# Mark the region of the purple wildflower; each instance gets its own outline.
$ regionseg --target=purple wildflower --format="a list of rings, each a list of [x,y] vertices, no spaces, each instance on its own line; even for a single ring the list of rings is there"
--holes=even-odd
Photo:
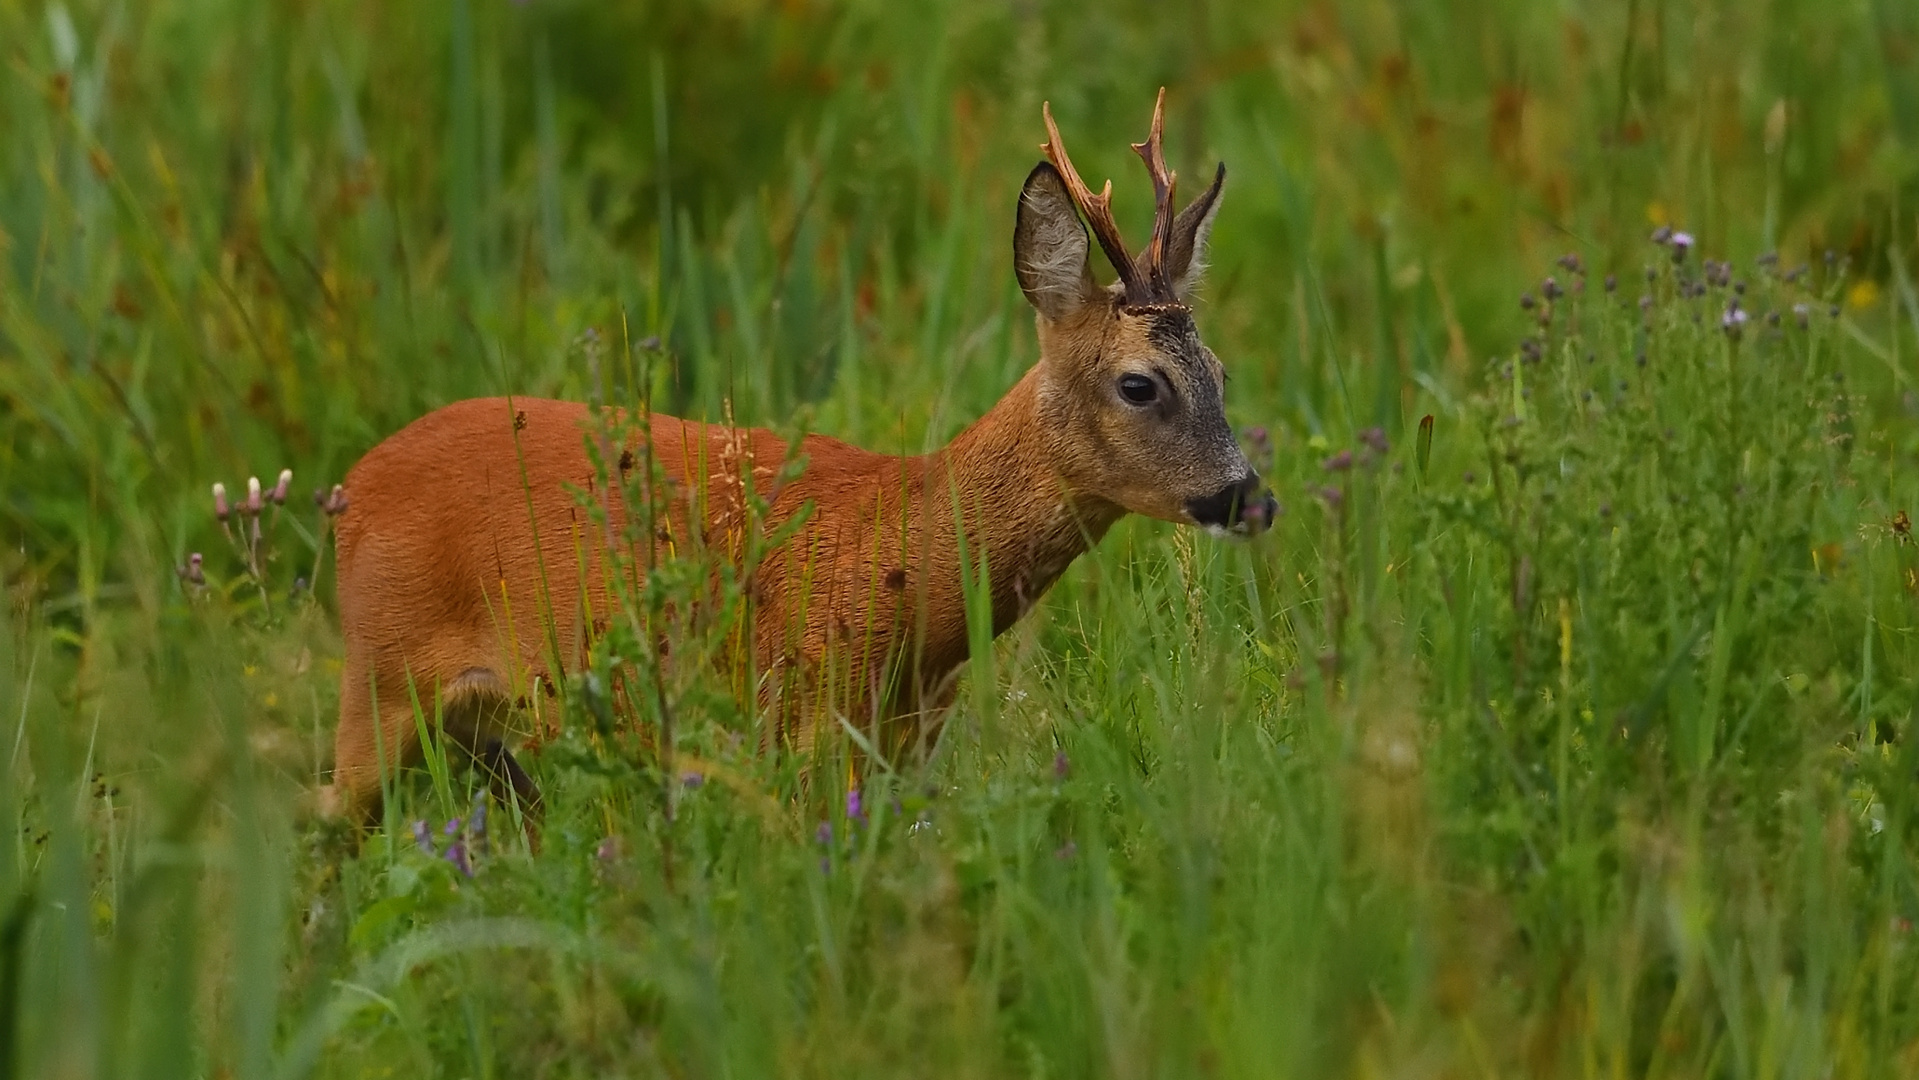
[[[1340,488],[1329,486],[1325,486],[1318,489],[1315,493],[1327,506],[1329,510],[1337,512],[1342,508],[1344,495]]]
[[[456,835],[460,831],[461,819],[456,817],[448,820],[442,830],[445,835],[450,837]]]
[[[473,806],[467,822],[467,835],[474,841],[476,849],[483,854],[487,851],[487,797],[485,791],[476,792],[473,802]]]
[[[1727,307],[1721,318],[1721,328],[1733,340],[1738,340],[1748,319],[1747,313],[1736,305]]]
[[[830,821],[822,820],[816,830],[815,837],[817,843],[822,846],[830,846],[833,841],[833,831]]]
[[[456,840],[442,856],[466,877],[473,878],[473,869],[464,840]]]
[[[1350,469],[1353,463],[1353,453],[1349,450],[1342,450],[1322,461],[1322,467],[1325,471],[1335,473],[1346,471]]]
[[[868,816],[864,810],[861,790],[856,787],[848,791],[846,801],[846,815],[848,819],[862,826],[868,824]]]
[[[288,495],[293,474],[290,469],[283,469],[278,476],[276,484],[269,497],[275,505],[284,506]]]
[[[1674,262],[1684,262],[1694,242],[1694,238],[1690,234],[1683,232],[1674,232],[1671,237],[1671,246]]]
[[[1375,426],[1362,431],[1359,435],[1359,439],[1368,447],[1378,454],[1383,456],[1388,453],[1390,446],[1388,439],[1382,428]]]
[[[415,820],[412,826],[412,833],[417,846],[424,854],[431,856],[435,854],[435,848],[430,829],[425,819]]]
[[[705,779],[703,774],[695,770],[689,770],[682,773],[680,780],[682,787],[688,790],[695,790],[703,786]]]

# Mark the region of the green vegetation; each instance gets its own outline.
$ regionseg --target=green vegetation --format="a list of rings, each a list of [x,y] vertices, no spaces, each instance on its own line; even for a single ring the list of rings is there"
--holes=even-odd
[[[1919,14],[1904,2],[1188,4],[444,3],[0,2],[0,988],[0,1076],[1901,1076],[1919,1072],[1918,558],[1905,512],[1919,502]],[[648,395],[669,412],[824,431],[876,448],[919,452],[987,408],[1036,354],[1008,264],[1013,205],[1050,98],[1088,178],[1113,175],[1121,219],[1139,236],[1151,203],[1130,153],[1163,82],[1174,168],[1230,167],[1201,328],[1230,369],[1229,404],[1285,506],[1271,535],[1232,545],[1152,521],[1125,522],[973,670],[933,763],[870,776],[850,807],[840,744],[803,785],[793,762],[754,752],[750,712],[687,665],[670,672],[677,758],[668,772],[575,685],[565,734],[528,758],[549,802],[537,852],[498,805],[476,831],[468,776],[437,764],[402,783],[383,829],[356,843],[302,813],[329,762],[339,653],[323,515],[297,494],[270,523],[256,577],[212,516],[208,485],[294,470],[296,494],[333,483],[376,440],[438,403],[487,392]]]

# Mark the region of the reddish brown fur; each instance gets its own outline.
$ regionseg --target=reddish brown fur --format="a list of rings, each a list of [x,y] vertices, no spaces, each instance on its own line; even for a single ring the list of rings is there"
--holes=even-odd
[[[1130,305],[1123,287],[1095,287],[1080,224],[1059,173],[1043,164],[1027,179],[1014,246],[1022,287],[1037,310],[1041,361],[988,413],[939,451],[918,458],[878,455],[820,435],[803,439],[799,475],[777,483],[788,449],[774,433],[651,417],[651,452],[676,490],[667,527],[678,544],[695,528],[720,552],[737,554],[744,478],[772,498],[767,531],[810,505],[810,517],[754,571],[754,658],[766,685],[789,741],[803,746],[831,713],[879,722],[881,744],[894,750],[937,731],[937,706],[969,650],[956,507],[971,560],[984,553],[992,586],[994,634],[1008,627],[1124,512],[1256,530],[1263,517],[1238,518],[1239,494],[1251,496],[1259,484],[1223,420],[1220,364],[1192,332],[1190,314],[1176,295]],[[596,536],[572,489],[594,487],[588,406],[552,400],[492,398],[455,403],[425,416],[372,449],[345,478],[348,509],[338,520],[339,604],[346,649],[331,806],[368,810],[378,797],[380,768],[418,757],[415,701],[471,749],[500,734],[513,701],[538,676],[550,681],[583,663],[594,618],[608,610],[606,535]],[[1219,191],[1219,180],[1175,225],[1173,266],[1153,269],[1152,281],[1185,283],[1195,276]],[[1147,405],[1124,398],[1115,386],[1150,376],[1160,396]],[[827,674],[850,691],[828,700],[817,692]],[[618,499],[610,509],[615,536],[625,527]]]

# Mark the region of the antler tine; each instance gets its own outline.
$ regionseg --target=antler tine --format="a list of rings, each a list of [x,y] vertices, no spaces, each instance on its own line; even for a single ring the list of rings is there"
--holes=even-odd
[[[1144,258],[1144,267],[1156,293],[1170,295],[1170,283],[1166,280],[1162,257],[1170,247],[1175,210],[1174,196],[1177,174],[1167,169],[1163,153],[1162,135],[1165,88],[1160,87],[1147,140],[1131,146],[1145,163],[1154,185],[1155,195],[1155,210],[1153,230]]]
[[[1102,249],[1123,283],[1129,302],[1138,302],[1143,297],[1145,289],[1111,212],[1110,199],[1112,185],[1109,179],[1100,195],[1094,195],[1080,177],[1067,154],[1061,137],[1050,112],[1050,102],[1044,102],[1042,108],[1049,139],[1041,148],[1064,179],[1070,196],[1086,219]]]

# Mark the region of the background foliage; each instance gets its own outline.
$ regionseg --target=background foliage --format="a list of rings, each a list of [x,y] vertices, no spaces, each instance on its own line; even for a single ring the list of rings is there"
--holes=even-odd
[[[1919,1070],[1913,954],[1914,467],[1919,301],[1919,13],[1895,0],[1742,3],[776,3],[0,2],[0,572],[8,591],[0,673],[0,1075],[1427,1075],[1892,1076]],[[552,807],[536,854],[497,808],[478,833],[457,770],[416,778],[364,844],[326,833],[297,809],[328,767],[338,654],[323,518],[295,494],[255,581],[208,511],[207,485],[294,469],[297,492],[331,483],[376,440],[438,403],[494,391],[585,397],[603,379],[679,413],[816,429],[903,453],[934,447],[991,404],[1036,356],[1007,260],[1013,203],[1050,99],[1087,176],[1115,176],[1121,218],[1143,230],[1146,186],[1130,153],[1159,84],[1170,87],[1169,154],[1183,176],[1230,167],[1201,327],[1232,372],[1228,403],[1287,508],[1273,535],[1228,547],[1152,522],[1126,522],[977,668],[933,765],[871,782],[857,807],[726,741],[728,702],[694,701],[681,737],[699,768],[665,775],[587,722],[533,759]],[[1694,240],[1682,259],[1646,237],[1664,225]],[[202,551],[206,589],[176,574]]]

